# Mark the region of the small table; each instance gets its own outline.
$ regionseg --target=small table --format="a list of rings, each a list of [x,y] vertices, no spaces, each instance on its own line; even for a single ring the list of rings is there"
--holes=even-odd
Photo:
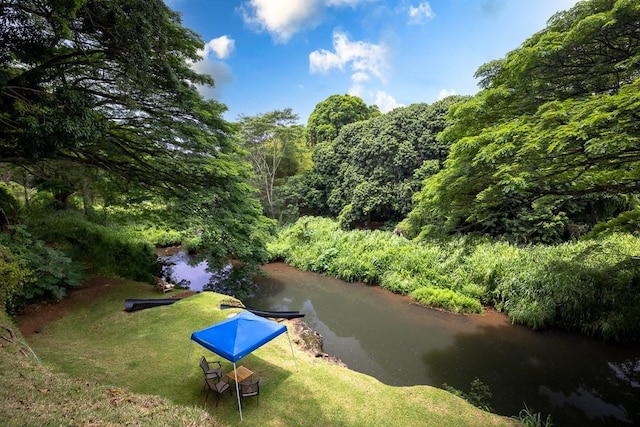
[[[249,378],[253,375],[253,372],[247,368],[243,366],[240,366],[236,368],[237,374],[237,379],[236,376],[236,372],[232,371],[227,374],[227,377],[231,380],[237,383],[239,383]]]

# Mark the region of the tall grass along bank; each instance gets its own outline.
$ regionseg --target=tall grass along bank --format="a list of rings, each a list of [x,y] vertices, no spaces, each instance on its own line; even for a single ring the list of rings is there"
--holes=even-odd
[[[299,269],[330,275],[349,282],[358,281],[380,286],[397,293],[408,295],[420,304],[459,313],[480,313],[483,306],[492,306],[508,315],[512,321],[535,329],[558,328],[621,342],[636,341],[640,338],[640,259],[640,239],[630,234],[615,234],[555,246],[535,245],[519,247],[505,242],[471,237],[454,237],[445,241],[412,241],[385,231],[358,230],[342,231],[337,222],[323,218],[304,217],[292,225],[281,230],[276,240],[268,244],[272,259],[282,260]]]

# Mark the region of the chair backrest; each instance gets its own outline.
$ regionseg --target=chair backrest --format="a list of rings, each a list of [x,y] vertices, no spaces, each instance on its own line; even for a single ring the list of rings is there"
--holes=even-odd
[[[251,382],[244,382],[240,383],[240,394],[245,397],[248,396],[252,396],[257,395],[259,394],[260,386],[260,381],[258,378],[258,380]]]
[[[205,374],[209,371],[209,366],[208,362],[204,356],[202,356],[200,362],[200,366]]]

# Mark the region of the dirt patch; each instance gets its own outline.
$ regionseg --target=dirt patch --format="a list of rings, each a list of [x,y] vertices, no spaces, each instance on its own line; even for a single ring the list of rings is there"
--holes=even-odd
[[[93,277],[83,283],[82,286],[68,290],[67,295],[60,301],[45,301],[39,302],[25,306],[17,316],[19,328],[23,336],[28,336],[40,332],[44,326],[62,318],[70,312],[75,307],[80,304],[86,303],[106,296],[115,287],[124,282],[122,279],[102,277]],[[169,298],[184,298],[195,294],[191,291],[172,294]]]
[[[22,309],[18,317],[17,315],[19,328],[23,336],[28,336],[39,332],[45,325],[62,318],[69,312],[79,303],[90,301],[101,297],[108,294],[112,287],[116,285],[121,281],[117,279],[101,277],[94,277],[84,282],[81,287],[68,290],[67,294],[61,301],[43,301],[28,305]]]

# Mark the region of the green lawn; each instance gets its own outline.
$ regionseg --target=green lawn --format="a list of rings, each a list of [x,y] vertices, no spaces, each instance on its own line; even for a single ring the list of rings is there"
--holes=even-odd
[[[171,305],[131,313],[123,312],[125,298],[158,297],[148,285],[114,280],[108,296],[80,303],[65,317],[46,326],[38,333],[28,337],[28,343],[47,367],[71,377],[96,382],[106,390],[121,389],[144,395],[153,395],[181,406],[206,409],[214,419],[225,425],[240,425],[235,395],[225,394],[217,408],[210,395],[208,406],[204,406],[203,376],[197,362],[203,354],[210,360],[221,360],[225,371],[231,370],[233,365],[189,340],[191,332],[221,321],[234,310],[219,310],[220,301],[229,297],[208,292],[195,295]],[[371,377],[354,372],[303,352],[294,345],[298,370],[292,357],[287,336],[283,334],[238,362],[254,371],[262,380],[259,407],[254,398],[245,401],[242,426],[466,426],[518,425],[515,420],[490,414],[443,390],[427,386],[395,387],[386,385]],[[291,339],[295,339],[290,327]]]

